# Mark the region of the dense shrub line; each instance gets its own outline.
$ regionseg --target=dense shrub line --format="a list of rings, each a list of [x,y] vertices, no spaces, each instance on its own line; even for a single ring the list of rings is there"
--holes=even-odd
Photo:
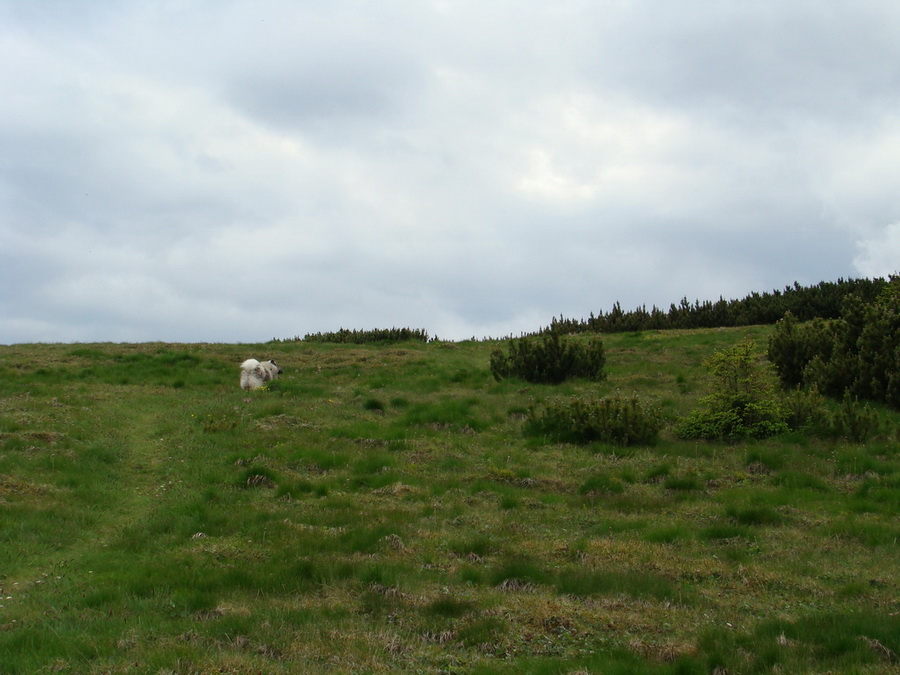
[[[839,399],[847,394],[852,397],[886,403],[895,408],[900,408],[900,276],[894,276],[874,301],[867,302],[856,295],[844,298],[839,318],[829,320],[817,319],[801,325],[793,313],[788,313],[777,323],[768,345],[768,355],[785,387],[814,386],[825,394]]]
[[[789,311],[799,322],[817,318],[831,319],[839,317],[845,297],[853,295],[865,302],[873,302],[889,283],[883,278],[870,279],[840,279],[836,282],[823,282],[806,288],[797,283],[782,290],[760,293],[754,292],[740,300],[696,301],[692,303],[684,297],[679,304],[671,304],[667,312],[655,306],[648,311],[645,305],[626,313],[617,301],[609,313],[591,314],[588,319],[553,318],[550,326],[541,330],[538,334],[553,333],[566,334],[587,332],[602,333],[695,328],[730,327],[753,325],[774,324]]]
[[[337,331],[327,332],[308,333],[302,339],[298,336],[281,340],[273,339],[273,342],[297,342],[301,341],[319,343],[358,344],[372,343],[415,342],[428,342],[430,338],[428,332],[423,329],[399,328],[360,330],[350,330],[342,328]]]

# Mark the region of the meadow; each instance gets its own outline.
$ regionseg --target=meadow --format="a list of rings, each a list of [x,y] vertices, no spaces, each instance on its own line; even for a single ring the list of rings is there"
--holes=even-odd
[[[493,378],[488,364],[494,341],[352,345],[297,341],[252,345],[204,344],[44,344],[0,346],[0,673],[536,673],[897,673],[900,655],[900,413],[877,406],[883,431],[863,444],[791,433],[753,442],[680,441],[670,426],[693,409],[711,384],[703,362],[717,350],[751,338],[762,356],[771,326],[737,328],[652,331],[604,335],[607,379],[542,385]],[[657,444],[646,447],[563,444],[523,433],[529,410],[562,397],[585,394],[640,396],[668,421]],[[246,358],[277,359],[285,374],[265,391],[239,390],[238,365]]]

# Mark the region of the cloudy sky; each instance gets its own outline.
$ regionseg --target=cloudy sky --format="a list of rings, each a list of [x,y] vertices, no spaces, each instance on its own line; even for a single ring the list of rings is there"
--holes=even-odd
[[[344,328],[420,327],[444,339],[514,335],[548,325],[553,316],[586,317],[620,302],[625,309],[699,299],[735,298],[792,284],[889,275],[900,266],[900,4],[893,0],[249,0],[0,0],[0,343],[114,341],[253,342]]]

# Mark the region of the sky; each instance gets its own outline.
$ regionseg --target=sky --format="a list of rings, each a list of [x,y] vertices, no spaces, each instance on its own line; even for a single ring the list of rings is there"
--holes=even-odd
[[[448,340],[519,335],[549,325],[553,317],[582,318],[612,309],[711,300],[847,278],[890,276],[900,268],[900,8],[896,0],[243,0],[0,0],[0,344],[40,342],[187,342],[252,343],[336,330],[411,327]]]

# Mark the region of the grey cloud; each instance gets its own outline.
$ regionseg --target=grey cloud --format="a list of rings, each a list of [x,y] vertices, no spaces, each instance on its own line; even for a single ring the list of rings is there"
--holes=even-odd
[[[142,339],[249,341],[348,327],[411,325],[451,338],[532,331],[560,313],[576,316],[607,309],[617,300],[627,307],[711,298],[884,270],[897,246],[897,92],[899,12],[886,3],[584,3],[445,3],[265,2],[57,3],[32,0],[4,6],[0,54],[12,67],[1,72],[0,143],[0,281],[13,292],[0,298],[0,341]]]
[[[778,122],[776,114],[795,120],[797,115],[828,119],[854,117],[873,108],[883,110],[896,96],[898,46],[896,36],[900,23],[900,11],[886,3],[806,2],[784,4],[775,11],[771,3],[726,2],[709,5],[677,5],[670,3],[637,3],[607,23],[598,15],[598,24],[608,28],[597,42],[594,73],[638,95],[665,104],[683,106],[707,114],[723,107],[736,115],[759,116],[768,126]]]

